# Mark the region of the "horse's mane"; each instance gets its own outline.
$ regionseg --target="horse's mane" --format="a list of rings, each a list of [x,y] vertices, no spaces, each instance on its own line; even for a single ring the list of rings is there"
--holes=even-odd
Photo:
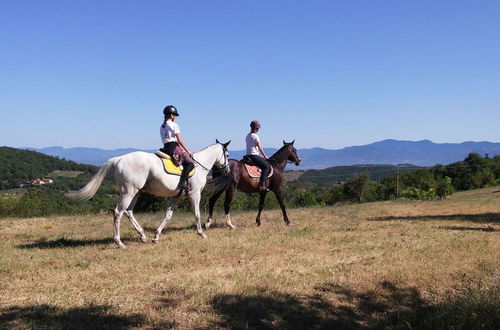
[[[284,145],[270,157],[269,156],[268,161],[276,165],[276,164],[280,163],[286,159],[286,156],[284,156],[284,152],[286,152],[287,145]]]
[[[216,143],[211,145],[210,145],[206,147],[205,148],[198,151],[194,152],[194,154],[200,153],[218,144]]]

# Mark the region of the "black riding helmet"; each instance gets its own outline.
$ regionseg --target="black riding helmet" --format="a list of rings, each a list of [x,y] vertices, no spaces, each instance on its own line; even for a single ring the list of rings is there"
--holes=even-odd
[[[163,113],[166,116],[170,115],[168,114],[173,114],[175,116],[179,116],[179,114],[176,108],[172,105],[169,105],[164,108]]]
[[[250,126],[252,129],[255,128],[260,128],[261,126],[260,122],[257,120],[253,120],[250,124]]]

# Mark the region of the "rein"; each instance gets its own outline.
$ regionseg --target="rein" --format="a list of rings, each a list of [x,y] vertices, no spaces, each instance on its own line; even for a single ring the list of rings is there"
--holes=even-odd
[[[193,155],[191,155],[191,159],[196,163],[206,170],[209,171],[210,171],[209,169],[195,159]]]
[[[190,155],[191,159],[196,163],[209,172],[210,172],[210,169],[209,169],[199,162],[194,158],[194,155]],[[221,168],[218,168],[218,171],[222,171],[229,166],[229,162],[226,163],[228,164],[224,164]]]

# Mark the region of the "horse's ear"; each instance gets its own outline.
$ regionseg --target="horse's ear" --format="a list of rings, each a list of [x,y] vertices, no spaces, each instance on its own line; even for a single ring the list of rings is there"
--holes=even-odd
[[[290,144],[293,146],[295,141],[294,139]]]
[[[288,144],[284,141],[286,140],[283,140],[283,145],[287,145]]]
[[[229,145],[231,141],[230,139],[227,143],[223,144],[224,148],[226,148],[227,150],[228,145]]]
[[[216,139],[216,143],[219,144],[221,143],[217,140],[219,139]]]

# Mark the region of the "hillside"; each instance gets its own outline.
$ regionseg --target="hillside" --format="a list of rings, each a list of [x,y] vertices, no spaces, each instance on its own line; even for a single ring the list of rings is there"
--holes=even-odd
[[[310,182],[312,183],[329,185],[343,182],[352,177],[361,174],[367,173],[371,180],[380,182],[383,178],[390,177],[398,172],[405,173],[421,168],[420,167],[408,164],[406,165],[365,165],[343,166],[337,166],[319,170],[307,170],[296,180],[300,182]]]
[[[302,160],[301,166],[297,168],[292,165],[287,166],[287,170],[298,169],[322,169],[334,166],[346,166],[364,164],[389,164],[393,165],[402,164],[414,164],[418,166],[432,166],[438,164],[449,164],[463,159],[470,153],[474,152],[483,156],[487,153],[491,156],[500,155],[500,143],[486,142],[436,143],[428,140],[414,141],[403,141],[390,139],[360,146],[353,146],[335,150],[319,148],[301,149],[299,139],[295,144],[298,149],[298,153]],[[81,163],[101,166],[106,159],[135,151],[139,149],[126,149],[106,150],[95,148],[74,148],[51,147],[40,149],[31,149],[50,155],[72,160]],[[239,159],[245,154],[245,150],[230,150],[230,158]],[[277,148],[265,148],[266,153],[270,155],[275,152]],[[143,150],[147,152],[152,152],[155,150]]]
[[[0,190],[4,189],[17,188],[27,180],[31,179],[47,177],[51,172],[58,171],[75,171],[96,173],[96,166],[78,164],[74,162],[46,155],[42,153],[28,150],[23,150],[7,147],[0,147]]]
[[[0,210],[0,217],[21,217],[44,216],[55,214],[82,214],[95,213],[113,208],[117,199],[117,192],[110,175],[106,177],[96,195],[89,202],[72,201],[64,196],[65,192],[79,189],[85,185],[97,171],[97,167],[90,165],[84,165],[31,151],[2,147],[0,151]],[[50,182],[42,185],[32,185],[26,181],[38,178],[51,178]]]

